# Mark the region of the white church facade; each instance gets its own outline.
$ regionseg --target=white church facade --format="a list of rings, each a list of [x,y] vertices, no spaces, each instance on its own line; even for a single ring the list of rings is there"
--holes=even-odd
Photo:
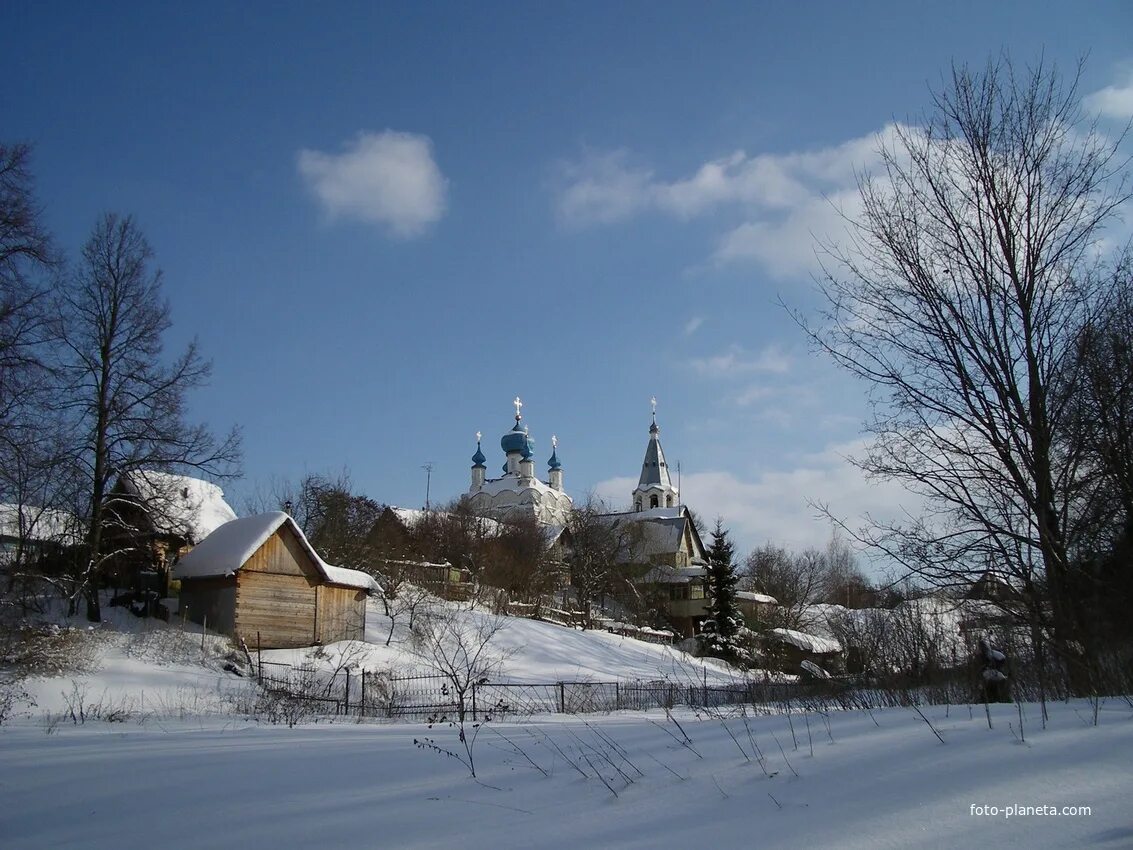
[[[513,402],[515,406],[514,425],[499,441],[505,458],[501,477],[487,478],[487,459],[482,448],[482,434],[477,432],[477,447],[472,459],[471,484],[465,498],[472,511],[478,515],[504,519],[511,517],[533,517],[542,525],[561,526],[568,524],[573,503],[563,486],[563,466],[558,457],[558,440],[552,435],[552,453],[547,462],[547,476],[544,481],[535,474],[535,442],[523,421],[521,400],[517,397]],[[686,515],[687,511],[681,503],[679,488],[674,485],[660,440],[660,431],[656,417],[656,399],[652,399],[652,421],[638,483],[631,496],[632,513],[616,516],[628,516],[636,520],[671,519]]]
[[[522,401],[517,397],[513,402],[516,408],[514,427],[501,438],[500,444],[505,456],[502,477],[487,478],[486,458],[481,447],[481,434],[477,432],[477,448],[472,460],[471,485],[466,497],[469,507],[478,515],[499,518],[532,517],[544,526],[566,526],[573,506],[572,498],[564,491],[562,465],[557,456],[557,439],[552,435],[552,453],[549,459],[547,480],[541,480],[536,476],[534,455],[535,443],[522,421]]]

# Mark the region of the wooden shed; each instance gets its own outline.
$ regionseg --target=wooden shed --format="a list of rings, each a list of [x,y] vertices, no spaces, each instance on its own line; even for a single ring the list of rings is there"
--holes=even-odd
[[[292,518],[285,513],[275,512],[233,520],[219,527],[194,548],[174,568],[173,577],[181,581],[180,614],[213,630],[245,641],[252,648],[293,648],[364,637],[366,596],[378,588],[373,578],[359,571],[328,565],[319,557]]]

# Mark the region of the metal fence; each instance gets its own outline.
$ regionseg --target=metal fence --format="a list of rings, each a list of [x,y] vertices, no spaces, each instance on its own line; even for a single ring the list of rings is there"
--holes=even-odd
[[[579,714],[678,707],[717,708],[746,704],[776,710],[821,698],[824,705],[837,691],[826,683],[819,692],[812,683],[751,681],[730,684],[686,683],[667,681],[561,681],[542,683],[501,682],[482,679],[469,684],[462,698],[451,680],[436,674],[394,675],[386,671],[327,671],[270,662],[257,662],[257,677],[266,693],[303,704],[311,713],[343,716],[405,718],[428,720],[452,719],[459,716],[462,703],[467,716],[477,719],[544,714]]]

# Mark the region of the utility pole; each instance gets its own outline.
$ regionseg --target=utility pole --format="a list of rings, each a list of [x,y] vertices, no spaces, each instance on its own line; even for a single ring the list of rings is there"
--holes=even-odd
[[[434,466],[434,462],[428,461],[420,467],[427,472],[427,481],[425,507],[425,511],[427,514],[430,510],[430,499],[431,477],[431,473]]]

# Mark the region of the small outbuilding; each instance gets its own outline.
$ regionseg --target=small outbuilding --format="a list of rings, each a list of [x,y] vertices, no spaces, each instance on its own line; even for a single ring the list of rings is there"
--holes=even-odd
[[[246,642],[250,648],[293,648],[365,637],[366,596],[379,587],[366,573],[325,564],[292,518],[283,512],[274,512],[228,521],[206,537],[174,567],[173,578],[181,581],[179,610],[183,617]]]

